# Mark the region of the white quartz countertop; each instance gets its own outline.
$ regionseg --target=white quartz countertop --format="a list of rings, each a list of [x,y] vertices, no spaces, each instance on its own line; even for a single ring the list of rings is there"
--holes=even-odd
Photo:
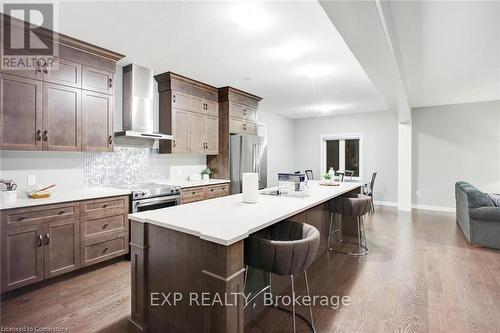
[[[226,246],[246,238],[251,234],[275,223],[297,214],[340,195],[360,187],[361,183],[348,182],[342,183],[338,186],[322,186],[316,181],[310,181],[310,195],[303,197],[259,195],[259,201],[254,204],[243,203],[241,194],[233,195],[150,211],[146,211],[129,215],[129,218],[135,221],[152,224],[197,236],[203,239]]]
[[[178,181],[174,181],[166,182],[170,185],[179,186],[182,188],[187,188],[200,186],[215,185],[219,184],[230,183],[230,180],[224,179],[209,179],[209,180],[189,181],[191,180]]]
[[[49,198],[40,199],[20,198],[15,201],[9,202],[0,202],[0,210],[25,207],[60,203],[64,202],[85,200],[124,195],[130,195],[130,190],[111,188],[95,188],[91,189],[83,189],[62,191],[54,190]]]

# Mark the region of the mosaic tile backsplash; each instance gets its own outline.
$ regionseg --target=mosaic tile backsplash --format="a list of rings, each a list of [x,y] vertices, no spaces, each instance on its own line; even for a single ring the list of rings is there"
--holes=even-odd
[[[170,177],[170,167],[165,162],[167,156],[155,154],[152,148],[136,147],[115,147],[114,152],[92,153],[86,153],[84,159],[84,185],[87,187],[109,187],[127,184],[146,182],[167,182]]]

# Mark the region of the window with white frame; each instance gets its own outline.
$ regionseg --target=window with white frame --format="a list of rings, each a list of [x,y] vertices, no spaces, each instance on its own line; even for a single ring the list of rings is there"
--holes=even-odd
[[[321,168],[322,172],[327,172],[331,167],[336,171],[352,171],[354,179],[362,179],[362,158],[363,154],[362,150],[363,146],[362,134],[334,134],[330,135],[323,135],[321,138]]]

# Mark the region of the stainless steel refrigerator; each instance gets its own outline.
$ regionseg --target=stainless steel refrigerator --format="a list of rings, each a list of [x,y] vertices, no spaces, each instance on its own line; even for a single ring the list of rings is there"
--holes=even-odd
[[[264,141],[264,138],[256,135],[238,134],[230,134],[230,167],[231,189],[231,194],[241,193],[242,185],[242,173],[259,173],[259,189],[267,188],[267,147]]]

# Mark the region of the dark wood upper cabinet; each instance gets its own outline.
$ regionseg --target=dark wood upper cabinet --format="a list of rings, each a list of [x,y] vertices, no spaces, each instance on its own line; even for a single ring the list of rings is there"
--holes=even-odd
[[[48,83],[44,83],[43,90],[43,125],[42,140],[44,150],[55,151],[77,151],[81,150],[81,89]]]
[[[186,154],[218,154],[219,108],[217,100],[217,88],[195,80],[170,72],[154,76],[158,83],[159,99],[159,128],[160,132],[174,135],[175,140],[160,142],[160,153]]]
[[[36,80],[0,73],[0,149],[25,150],[42,150],[42,145],[41,137],[42,131],[42,82]]]
[[[112,151],[113,129],[112,119],[113,107],[112,98],[114,86],[114,74],[116,63],[123,55],[89,44],[55,32],[57,42],[54,47],[59,50],[55,68],[44,66],[28,70],[0,70],[0,150],[42,150],[75,151],[87,150],[92,151]],[[13,18],[11,29],[24,29],[24,22]],[[86,110],[85,122],[82,122],[82,109]],[[51,38],[52,34],[42,35],[38,38]]]
[[[111,151],[113,146],[113,96],[85,90],[84,89],[82,99],[82,150],[87,151]]]
[[[49,223],[45,223],[43,232],[44,252],[45,264],[44,262],[45,272],[45,278],[56,276],[76,269],[80,267],[81,260],[80,255],[80,225],[78,220],[66,220],[64,221],[57,221]]]
[[[43,74],[43,81],[58,84],[65,85],[77,88],[81,88],[82,82],[82,65],[76,62],[71,61],[63,59],[57,59],[57,69],[50,70],[44,68],[42,72]]]
[[[44,275],[43,240],[43,228],[41,223],[34,225],[29,225],[8,230],[3,230],[1,234],[1,249],[2,253],[1,260],[1,288],[3,292],[27,285],[44,279]]]
[[[100,69],[88,66],[83,66],[83,89],[93,91],[109,94],[113,94],[113,84],[114,86],[113,77],[114,73]]]

